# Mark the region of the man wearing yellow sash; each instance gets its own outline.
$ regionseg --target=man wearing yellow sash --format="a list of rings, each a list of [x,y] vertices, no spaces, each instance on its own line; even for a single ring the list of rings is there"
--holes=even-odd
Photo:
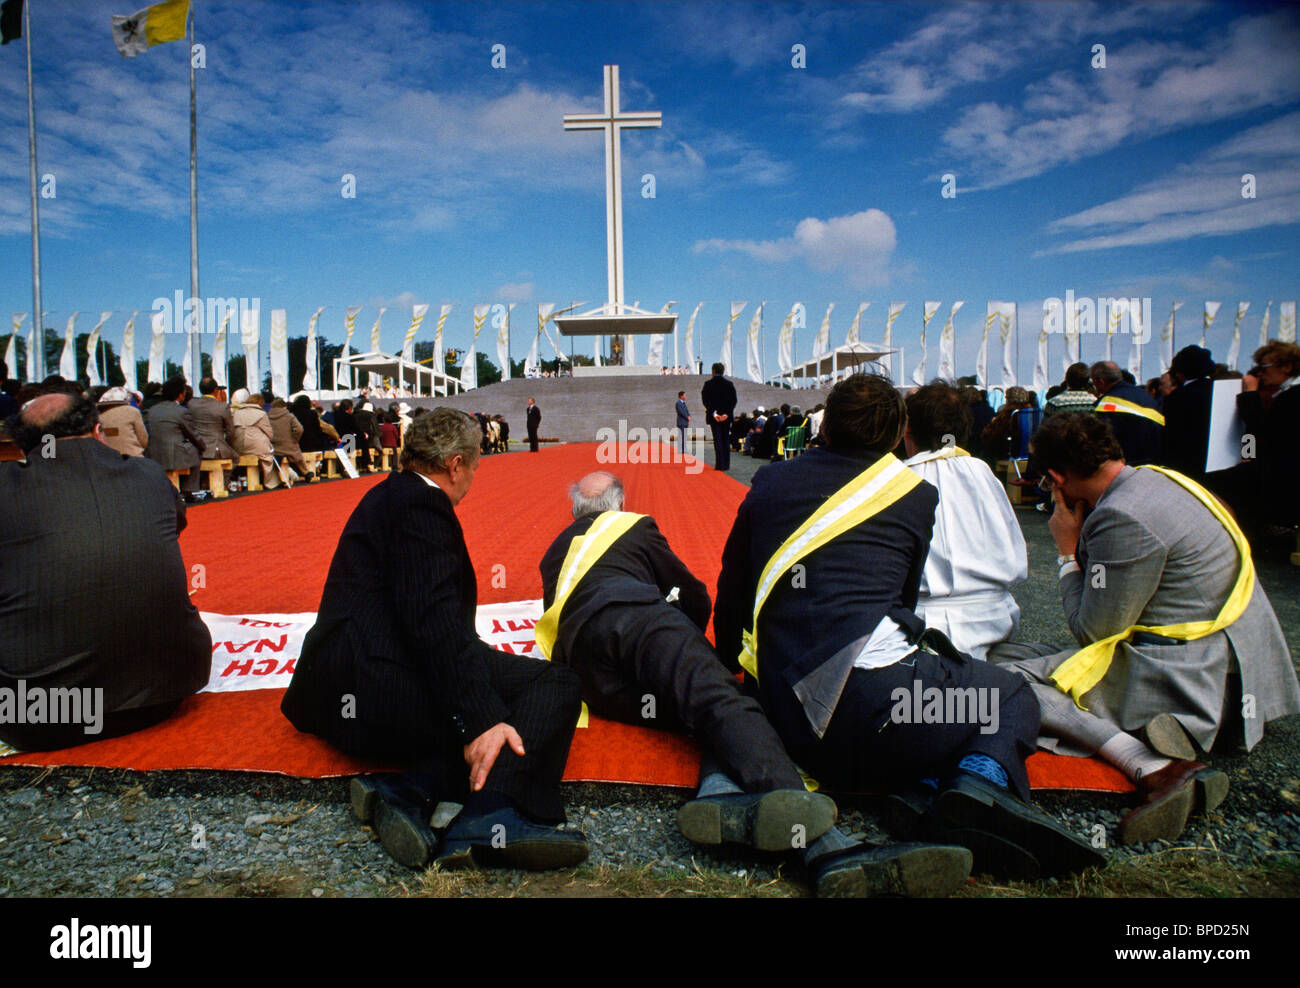
[[[584,700],[596,715],[641,726],[690,730],[703,748],[699,797],[682,808],[677,819],[685,837],[701,844],[739,843],[774,853],[808,845],[834,824],[838,813],[831,798],[809,791],[756,700],[742,693],[737,679],[723,666],[704,634],[712,607],[706,587],[677,558],[651,517],[623,511],[624,490],[617,476],[601,471],[587,475],[569,489],[575,521],[556,538],[540,563],[546,611],[536,629],[537,646],[554,662],[570,666],[582,679]]]
[[[846,790],[901,790],[894,822],[907,836],[939,843],[862,849],[834,829],[809,848],[807,865],[818,874],[843,855],[854,860],[866,894],[882,889],[881,872],[894,867],[901,879],[893,892],[946,895],[970,868],[1002,877],[1032,878],[1069,873],[1105,860],[1091,846],[1024,802],[1030,793],[1023,760],[1035,749],[1039,719],[1038,703],[1025,680],[956,651],[941,633],[926,629],[914,610],[933,529],[938,492],[892,455],[906,424],[904,402],[888,378],[858,374],[835,386],[828,398],[821,433],[826,445],[758,471],[724,548],[714,619],[719,655],[736,655],[757,686],[761,702],[793,758],[822,784]]]
[[[1110,425],[1120,444],[1126,461],[1132,466],[1161,462],[1164,420],[1155,402],[1144,389],[1123,379],[1123,373],[1117,364],[1111,361],[1103,361],[1091,365],[1091,379],[1098,399],[1093,411]]]
[[[1069,754],[1098,754],[1120,768],[1136,783],[1141,804],[1121,823],[1120,835],[1127,843],[1178,836],[1191,812],[1212,808],[1226,796],[1227,777],[1198,761],[1196,748],[1208,752],[1217,740],[1254,747],[1269,720],[1300,711],[1300,693],[1285,638],[1262,586],[1257,582],[1249,548],[1233,518],[1206,490],[1182,475],[1156,467],[1127,467],[1119,443],[1106,424],[1091,415],[1071,414],[1047,419],[1032,439],[1033,461],[1056,500],[1050,527],[1058,547],[1060,583],[1067,623],[1081,650],[1025,645],[1000,646],[990,651],[990,662],[1009,661],[1033,682],[1043,710],[1042,745]],[[1144,732],[1144,741],[1127,732]]]

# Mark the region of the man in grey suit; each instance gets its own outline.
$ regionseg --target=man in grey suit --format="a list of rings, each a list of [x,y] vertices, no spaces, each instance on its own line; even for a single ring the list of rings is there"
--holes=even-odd
[[[188,469],[190,473],[181,477],[180,487],[187,501],[196,499],[200,472],[199,468],[204,449],[202,441],[197,438],[197,426],[191,412],[181,404],[186,385],[184,377],[176,377],[166,382],[161,389],[162,400],[148,409],[145,421],[150,439],[146,455],[166,470]]]
[[[679,391],[675,405],[675,412],[676,416],[675,425],[680,437],[680,452],[685,454],[687,445],[687,431],[690,425],[691,418],[688,406],[685,400],[686,391]]]
[[[23,713],[13,717],[14,706],[0,703],[0,738],[22,750],[53,750],[142,729],[168,717],[182,700],[206,684],[211,664],[211,635],[188,596],[188,576],[176,538],[185,525],[185,510],[162,470],[147,458],[122,455],[104,443],[95,406],[79,394],[54,393],[35,398],[13,419],[15,440],[27,455],[26,462],[0,463],[0,545],[7,547],[0,571],[0,688],[8,695],[28,696]],[[42,707],[32,707],[33,694],[47,698]]]
[[[204,455],[211,459],[238,459],[239,455],[234,449],[236,436],[232,412],[226,401],[221,398],[223,391],[212,376],[201,378],[199,386],[200,396],[192,398],[187,406],[195,422],[195,433],[204,444]]]
[[[1031,679],[1042,708],[1041,745],[1068,754],[1099,754],[1135,781],[1141,804],[1120,823],[1120,839],[1131,843],[1181,834],[1189,813],[1215,807],[1227,793],[1227,777],[1196,760],[1221,738],[1254,747],[1268,721],[1300,711],[1300,690],[1283,633],[1262,586],[1255,579],[1249,551],[1234,522],[1202,487],[1172,471],[1127,467],[1118,440],[1103,420],[1077,412],[1047,418],[1031,440],[1031,463],[1056,501],[1050,528],[1059,550],[1058,566],[1066,619],[1083,652],[1013,644],[995,646],[988,655]]]

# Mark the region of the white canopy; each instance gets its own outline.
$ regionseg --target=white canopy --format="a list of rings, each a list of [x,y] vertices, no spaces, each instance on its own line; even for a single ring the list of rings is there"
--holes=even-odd
[[[902,352],[897,348],[869,343],[843,344],[819,358],[815,358],[794,366],[789,375],[777,375],[773,380],[789,379],[807,386],[819,379],[837,380],[857,372],[862,365],[874,362],[887,355]]]
[[[348,367],[349,379],[355,385],[354,372],[373,373],[392,380],[397,388],[409,390],[416,395],[445,395],[459,393],[462,388],[459,379],[434,370],[430,367],[406,360],[399,356],[376,351],[352,354],[344,358],[334,358],[335,380],[337,380],[340,367]]]

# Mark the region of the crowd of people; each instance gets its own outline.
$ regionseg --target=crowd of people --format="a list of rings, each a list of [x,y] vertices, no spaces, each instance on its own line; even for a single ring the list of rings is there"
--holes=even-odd
[[[1300,376],[1300,347],[1275,341],[1258,350],[1237,402],[1257,454],[1217,478],[1163,467],[1170,427],[1150,397],[1109,363],[1071,369],[1027,439],[1028,471],[1049,498],[1067,647],[1021,640],[1013,586],[1028,575],[1026,545],[1003,485],[969,446],[976,421],[971,394],[939,381],[904,394],[886,378],[861,373],[838,383],[814,413],[783,407],[743,434],[760,443],[806,427],[811,441],[801,456],[761,468],[729,528],[714,596],[675,554],[652,517],[625,510],[623,481],[604,470],[579,479],[567,491],[572,517],[539,562],[545,607],[535,638],[548,663],[497,652],[476,636],[477,579],[456,513],[492,440],[494,419],[441,407],[389,423],[364,400],[309,414],[321,436],[398,433],[401,470],[368,490],[347,522],[281,710],[294,725],[351,754],[403,763],[405,770],[353,778],[352,810],[405,865],[567,867],[586,859],[585,837],[564,823],[561,777],[582,703],[602,717],[693,734],[703,749],[698,790],[677,815],[682,834],[701,845],[738,844],[801,861],[819,895],[946,895],[976,872],[1008,880],[1060,876],[1105,863],[1105,853],[1032,804],[1024,761],[1036,749],[1103,758],[1133,781],[1136,803],[1118,825],[1123,842],[1177,838],[1192,816],[1213,810],[1227,795],[1228,777],[1210,764],[1213,751],[1257,745],[1269,721],[1300,712],[1300,688],[1284,634],[1254,567],[1245,517],[1216,487],[1246,499],[1287,474]],[[0,465],[0,499],[16,508],[0,520],[0,544],[17,547],[0,572],[0,643],[20,659],[0,677],[82,687],[108,666],[131,664],[135,679],[109,702],[104,728],[119,734],[162,719],[205,679],[211,639],[189,600],[176,540],[185,512],[161,471],[107,440],[151,450],[157,442],[275,446],[277,431],[262,397],[238,394],[228,408],[206,379],[187,408],[185,382],[176,379],[135,403],[118,393],[103,404],[59,381],[24,395],[9,427],[28,462]],[[90,577],[151,553],[164,562],[145,588],[125,587],[113,622],[73,619]],[[885,822],[898,842],[868,845],[842,832],[830,791],[884,793]],[[702,396],[717,448],[731,451],[735,390],[718,365]],[[27,749],[76,743],[66,727],[0,724],[0,739]],[[119,545],[85,538],[104,497],[133,505]],[[1195,402],[1206,361],[1183,350],[1165,409]],[[145,610],[168,645],[150,651],[125,635]],[[79,567],[40,567],[40,560],[77,557]],[[995,415],[981,433],[1002,442]],[[1036,406],[1008,393],[1012,412]],[[541,415],[530,400],[530,436]]]

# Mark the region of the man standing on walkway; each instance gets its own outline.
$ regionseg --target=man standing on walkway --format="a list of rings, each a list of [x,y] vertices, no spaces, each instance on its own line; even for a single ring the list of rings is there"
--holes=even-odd
[[[720,471],[729,471],[730,447],[730,433],[737,395],[734,385],[723,376],[726,367],[721,363],[714,363],[712,367],[713,377],[703,385],[701,395],[707,420],[712,431],[715,451],[715,468]]]
[[[538,431],[541,419],[541,413],[533,398],[529,397],[526,415],[526,424],[531,452],[537,452],[539,448]]]
[[[685,454],[687,443],[687,430],[690,424],[690,414],[685,398],[685,391],[679,391],[675,405],[676,419],[676,425],[680,438],[680,452]]]

